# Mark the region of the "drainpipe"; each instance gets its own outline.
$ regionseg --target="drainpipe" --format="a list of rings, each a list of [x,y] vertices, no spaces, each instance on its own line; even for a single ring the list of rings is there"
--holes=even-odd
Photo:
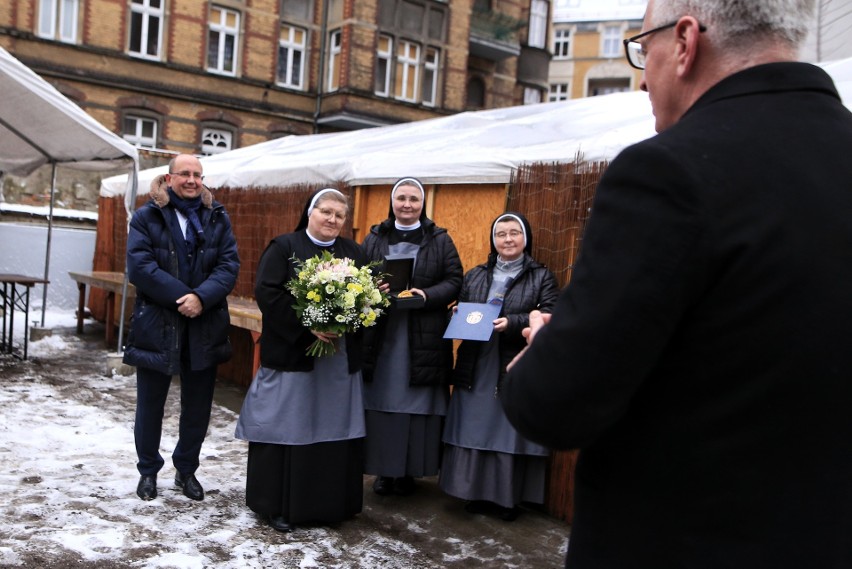
[[[321,111],[321,105],[325,75],[325,67],[326,47],[328,24],[329,0],[323,0],[323,7],[321,33],[321,38],[319,60],[319,68],[317,90],[314,118],[314,134],[319,133],[319,125],[318,121]]]

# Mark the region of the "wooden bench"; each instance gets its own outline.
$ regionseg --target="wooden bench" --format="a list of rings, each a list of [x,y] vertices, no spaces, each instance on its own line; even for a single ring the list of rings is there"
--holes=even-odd
[[[114,323],[115,319],[115,302],[116,292],[120,295],[123,291],[124,279],[124,274],[119,272],[109,272],[95,271],[93,272],[69,272],[69,276],[77,282],[79,292],[76,329],[78,334],[83,332],[83,322],[86,311],[85,305],[86,301],[86,286],[102,289],[107,292],[106,315],[105,319],[106,327],[106,343],[109,348],[116,344]],[[135,299],[135,287],[128,283],[127,290],[127,299]]]
[[[24,346],[22,359],[26,360],[28,355],[30,294],[30,289],[37,284],[49,284],[49,281],[39,278],[16,274],[0,274],[0,311],[2,311],[2,342],[0,342],[0,350],[13,354],[13,339],[15,311],[22,311],[24,315]],[[18,292],[18,287],[23,287],[22,291]]]
[[[86,286],[98,288],[107,291],[106,334],[106,342],[108,346],[113,346],[116,342],[114,325],[115,319],[114,309],[116,293],[121,294],[123,289],[124,281],[124,273],[116,272],[92,271],[94,272],[69,272],[69,276],[78,283],[79,295],[77,318],[77,332],[82,333],[85,314]],[[251,299],[233,296],[229,296],[228,301],[231,326],[244,329],[250,332],[253,344],[253,361],[252,378],[258,369],[260,361],[259,340],[261,332],[262,318],[261,313],[255,301]],[[135,299],[135,287],[128,282],[127,289],[127,299]]]
[[[254,377],[260,364],[260,346],[259,342],[262,330],[262,315],[255,300],[242,297],[229,296],[228,301],[231,325],[249,331],[252,339],[252,370],[251,377]]]

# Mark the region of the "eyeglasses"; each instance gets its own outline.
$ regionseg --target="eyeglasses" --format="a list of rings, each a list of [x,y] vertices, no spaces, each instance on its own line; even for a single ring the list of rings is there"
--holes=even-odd
[[[645,70],[645,59],[647,53],[643,44],[637,40],[655,33],[661,31],[671,28],[677,25],[678,21],[668,23],[637,35],[623,40],[627,59],[629,64],[636,69]],[[699,24],[699,32],[703,33],[707,30],[706,26]]]
[[[314,209],[317,211],[323,216],[329,219],[335,219],[339,221],[344,221],[346,217],[346,213],[329,208],[318,207]]]
[[[524,234],[520,231],[516,230],[512,230],[508,232],[499,232],[494,234],[495,239],[504,240],[508,237],[516,239]]]
[[[200,181],[204,181],[204,176],[199,172],[182,171],[180,172],[170,172],[171,175],[178,176],[184,178],[188,178],[186,179],[193,178],[197,179]]]

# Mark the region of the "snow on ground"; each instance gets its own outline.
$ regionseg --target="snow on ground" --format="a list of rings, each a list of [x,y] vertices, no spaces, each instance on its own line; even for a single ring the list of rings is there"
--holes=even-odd
[[[168,457],[176,441],[179,384],[175,384],[169,399],[161,449],[167,463],[159,477],[159,498],[145,503],[135,496],[137,477],[132,431],[136,376],[105,375],[107,351],[103,348],[102,329],[76,336],[73,313],[48,311],[47,324],[56,328],[54,335],[29,344],[29,361],[0,355],[0,486],[4,499],[0,509],[0,567],[79,567],[218,568],[313,567],[322,568],[561,567],[567,542],[568,525],[532,509],[510,524],[492,517],[466,514],[460,501],[442,494],[433,478],[422,481],[413,497],[377,496],[370,491],[372,477],[365,477],[364,511],[353,520],[331,526],[301,527],[291,534],[281,534],[265,526],[244,504],[246,443],[233,438],[237,413],[217,401],[197,475],[208,494],[202,503],[188,501],[173,484],[174,470]],[[217,387],[217,400],[235,388]]]

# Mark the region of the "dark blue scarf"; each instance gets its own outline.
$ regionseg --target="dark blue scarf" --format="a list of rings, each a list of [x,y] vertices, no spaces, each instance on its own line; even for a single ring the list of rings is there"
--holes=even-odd
[[[186,241],[191,252],[195,248],[198,235],[203,239],[203,229],[198,215],[198,211],[202,204],[200,195],[194,198],[186,199],[181,198],[170,188],[168,188],[168,194],[170,199],[170,203],[188,220],[189,226],[185,236]]]

